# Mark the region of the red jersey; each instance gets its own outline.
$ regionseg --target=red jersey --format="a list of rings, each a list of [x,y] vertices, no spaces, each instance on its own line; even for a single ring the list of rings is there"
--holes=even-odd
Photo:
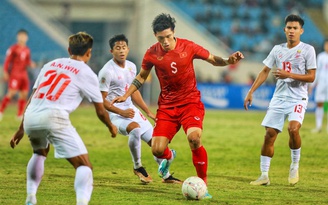
[[[4,65],[4,70],[8,72],[9,72],[11,77],[16,76],[27,76],[27,68],[31,63],[30,53],[30,49],[26,46],[21,46],[17,44],[11,46],[7,51],[5,60]]]
[[[176,46],[173,50],[165,51],[158,42],[149,48],[145,54],[142,63],[142,68],[149,71],[154,65],[156,74],[160,82],[161,92],[159,96],[158,103],[159,107],[173,107],[195,102],[196,103],[200,102],[200,92],[197,88],[196,78],[193,63],[193,59],[201,59],[206,60],[210,55],[209,51],[191,41],[184,39],[176,38]]]

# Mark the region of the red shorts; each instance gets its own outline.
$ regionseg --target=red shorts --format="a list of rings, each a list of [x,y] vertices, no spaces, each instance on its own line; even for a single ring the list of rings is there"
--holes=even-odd
[[[10,77],[8,83],[8,88],[10,89],[24,91],[29,91],[29,81],[28,76],[23,76],[21,77]]]
[[[193,127],[197,127],[202,129],[203,125],[203,121],[205,112],[204,106],[202,102],[198,103],[192,103],[180,106],[169,108],[158,108],[156,116],[156,121],[153,133],[153,137],[159,137],[165,136],[171,141],[176,133],[178,132],[181,126],[183,127],[185,134],[189,128]]]

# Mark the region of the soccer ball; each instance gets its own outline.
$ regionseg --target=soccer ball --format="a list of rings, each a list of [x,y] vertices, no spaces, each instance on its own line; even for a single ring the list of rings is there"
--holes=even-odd
[[[182,193],[186,199],[191,200],[201,200],[205,195],[207,190],[207,186],[205,182],[200,178],[195,176],[193,176],[188,178],[183,182],[182,189]]]

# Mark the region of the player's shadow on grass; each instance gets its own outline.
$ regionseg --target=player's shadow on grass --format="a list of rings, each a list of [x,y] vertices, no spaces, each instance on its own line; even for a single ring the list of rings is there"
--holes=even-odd
[[[101,187],[103,186],[115,188],[115,189],[124,191],[133,192],[150,192],[154,193],[158,192],[159,193],[163,193],[167,192],[168,193],[172,192],[172,188],[181,190],[181,186],[177,184],[171,184],[171,186],[167,186],[167,188],[161,186],[161,189],[154,188],[156,187],[161,184],[162,184],[161,181],[154,181],[150,183],[147,184],[143,183],[136,178],[135,177],[131,178],[131,177],[127,178],[119,177],[115,178],[109,177],[95,177],[94,180],[94,186],[97,187]]]

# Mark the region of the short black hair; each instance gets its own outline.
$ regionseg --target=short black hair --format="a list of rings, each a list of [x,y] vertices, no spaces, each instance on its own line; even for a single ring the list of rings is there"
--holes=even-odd
[[[115,35],[109,39],[109,45],[111,49],[113,49],[115,45],[116,42],[121,41],[125,41],[128,46],[128,41],[127,37],[123,34],[117,34],[119,35]]]
[[[291,14],[289,15],[285,18],[285,24],[286,26],[287,22],[299,22],[299,23],[301,26],[302,28],[304,24],[304,20],[298,15],[294,14]]]
[[[69,37],[69,47],[72,55],[82,56],[86,53],[88,49],[92,48],[93,44],[93,37],[89,34],[85,32],[79,32],[75,34],[74,34]]]
[[[22,33],[26,33],[24,34],[28,35],[28,31],[24,29],[19,29],[17,32],[17,34]]]
[[[171,28],[172,32],[173,30],[174,32],[176,20],[168,14],[163,13],[156,16],[152,23],[152,28],[154,33],[156,34],[158,32],[162,31],[166,29]]]

